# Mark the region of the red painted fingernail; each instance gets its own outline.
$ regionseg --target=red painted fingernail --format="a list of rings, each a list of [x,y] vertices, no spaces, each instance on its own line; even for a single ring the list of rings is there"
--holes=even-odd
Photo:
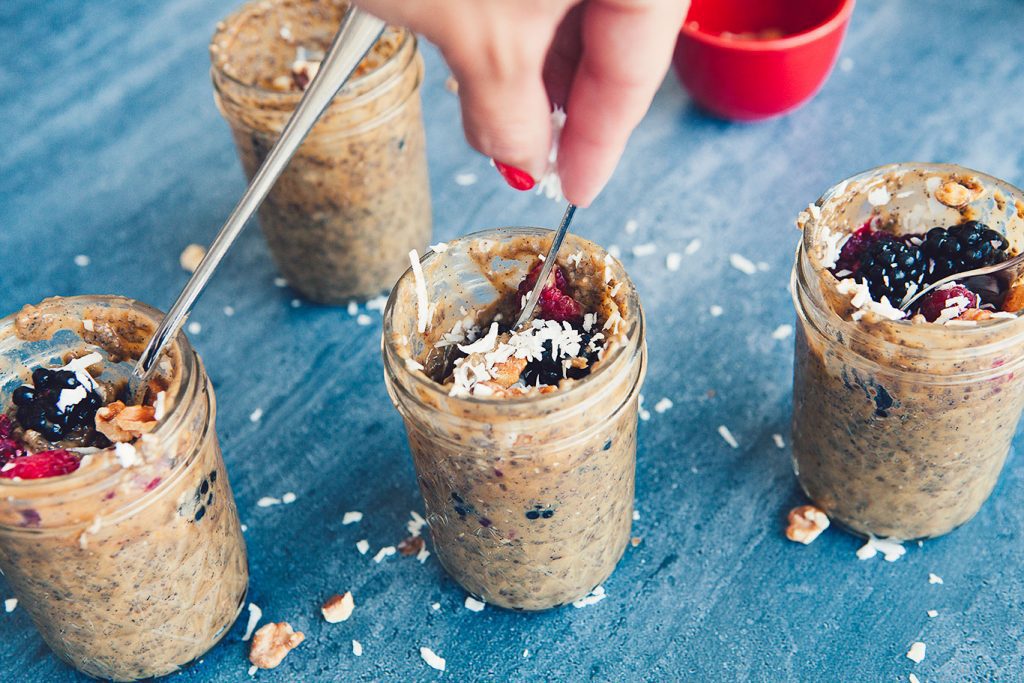
[[[522,191],[528,190],[534,187],[536,183],[535,179],[528,173],[521,169],[494,160],[494,165],[508,184],[512,188]]]

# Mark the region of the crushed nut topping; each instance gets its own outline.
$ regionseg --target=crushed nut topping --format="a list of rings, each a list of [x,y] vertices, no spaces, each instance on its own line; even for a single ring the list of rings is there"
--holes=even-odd
[[[334,595],[325,602],[321,608],[321,612],[325,620],[329,623],[337,623],[345,621],[351,616],[355,606],[354,599],[350,591],[346,591],[343,595]]]
[[[420,536],[410,536],[399,543],[397,547],[398,551],[401,555],[406,557],[418,554],[424,547],[424,539]]]
[[[277,667],[288,653],[306,639],[303,633],[293,631],[292,627],[286,621],[277,623],[269,623],[260,628],[253,637],[248,658],[252,664],[262,669],[271,669]]]
[[[1024,309],[1024,284],[1014,284],[1008,292],[1003,302],[1002,307],[1003,311],[1016,313]]]
[[[181,253],[179,257],[179,262],[182,268],[188,272],[193,273],[198,267],[206,254],[206,249],[202,246],[198,244],[189,244]]]
[[[126,406],[122,401],[116,401],[98,409],[95,416],[96,429],[113,442],[128,442],[136,439],[154,429],[157,423],[155,416],[155,407],[146,405]]]
[[[813,542],[830,524],[828,517],[822,510],[812,505],[803,505],[792,509],[787,516],[789,525],[786,530],[786,536],[789,540],[807,545]]]

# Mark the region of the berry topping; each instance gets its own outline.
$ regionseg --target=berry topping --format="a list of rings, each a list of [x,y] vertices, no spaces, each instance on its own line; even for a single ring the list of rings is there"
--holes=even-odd
[[[13,467],[9,467],[4,471],[0,471],[0,478],[36,479],[63,475],[71,473],[78,469],[80,461],[78,456],[66,450],[61,449],[57,450],[44,451],[18,458],[13,461]]]
[[[977,308],[980,302],[980,297],[962,284],[954,284],[948,287],[944,286],[925,295],[919,303],[918,312],[924,316],[930,323],[941,319],[949,320],[957,317],[967,309]]]
[[[933,282],[947,276],[998,263],[1007,258],[1008,241],[1004,236],[979,221],[969,221],[962,224],[946,228],[937,227],[929,230],[920,246],[921,251],[935,263],[929,273],[928,280]]]
[[[87,434],[92,430],[97,409],[102,405],[101,398],[91,385],[84,385],[75,370],[38,368],[32,374],[32,386],[26,385],[19,387],[13,392],[12,399],[17,408],[16,416],[23,429],[36,431],[50,442],[58,442],[75,433],[81,435]]]
[[[927,262],[922,252],[916,246],[893,240],[877,240],[870,244],[864,252],[860,262],[859,274],[868,286],[873,299],[880,302],[884,296],[894,306],[898,306],[907,293],[908,286],[913,283],[919,287],[924,277]]]
[[[14,436],[13,425],[8,415],[0,414],[0,466],[15,458],[23,456],[26,453]]]
[[[583,314],[581,305],[567,293],[568,285],[566,276],[561,266],[555,266],[547,284],[542,291],[539,299],[538,306],[540,313],[538,317],[542,319],[573,322],[581,319]],[[542,267],[544,263],[538,262],[520,284],[518,288],[519,297],[528,296],[536,281]]]
[[[835,272],[847,271],[851,274],[857,274],[861,266],[861,259],[868,248],[879,241],[895,241],[896,237],[889,233],[872,229],[870,220],[851,235],[842,248],[835,267]]]

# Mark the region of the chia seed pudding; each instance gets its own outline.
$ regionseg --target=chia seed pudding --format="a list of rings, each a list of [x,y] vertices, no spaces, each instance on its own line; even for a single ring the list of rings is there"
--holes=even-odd
[[[92,677],[128,681],[172,673],[204,654],[225,634],[238,615],[246,595],[248,576],[245,543],[215,432],[215,399],[203,366],[182,333],[161,361],[140,405],[131,405],[124,392],[132,361],[138,357],[161,316],[158,311],[125,298],[109,296],[50,298],[0,322],[0,569],[49,646],[60,659]]]
[[[274,259],[287,281],[307,298],[331,305],[373,296],[392,285],[408,264],[402,256],[412,248],[425,249],[431,234],[431,208],[419,88],[423,77],[423,63],[414,34],[390,26],[331,104],[296,153],[259,210],[259,220]],[[265,159],[317,69],[338,28],[348,3],[337,0],[265,0],[249,3],[220,23],[210,45],[215,101],[231,127],[243,168],[250,180]]]
[[[1024,307],[1024,287],[1017,283],[1004,294],[973,280],[953,283],[927,294],[904,314],[899,305],[943,276],[1002,261],[1020,252],[1024,241],[1024,193],[1001,180],[948,164],[897,164],[862,173],[829,190],[797,220],[803,235],[793,274],[794,301],[798,316],[794,379],[793,454],[795,471],[806,494],[833,519],[857,534],[906,539],[941,536],[971,519],[989,496],[1001,472],[1024,405],[1024,324],[1018,314]]]
[[[519,331],[510,330],[550,243],[551,231],[532,228],[505,228],[485,231],[439,246],[398,281],[385,312],[383,347],[386,386],[405,423],[435,549],[443,566],[466,590],[492,604],[518,610],[544,610],[580,599],[602,583],[614,569],[629,540],[633,506],[638,394],[646,371],[644,320],[637,293],[619,263],[594,243],[569,235],[532,321]]]

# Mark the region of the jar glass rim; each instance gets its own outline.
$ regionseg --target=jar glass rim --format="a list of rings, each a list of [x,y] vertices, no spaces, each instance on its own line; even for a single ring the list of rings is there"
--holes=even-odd
[[[598,370],[578,380],[566,391],[556,391],[548,393],[504,398],[468,396],[451,396],[443,385],[420,372],[412,372],[401,362],[394,363],[394,369],[413,380],[416,385],[443,399],[469,405],[485,406],[490,408],[503,405],[513,409],[528,406],[541,408],[566,396],[594,384],[596,379],[602,379],[627,349],[643,337],[645,326],[644,314],[635,287],[619,260],[613,259],[622,277],[621,281],[627,284],[632,318],[625,336],[628,343],[617,345],[611,358],[604,358]],[[401,286],[414,277],[410,266],[402,275],[392,289],[383,313],[382,345],[387,355],[402,360],[395,342],[393,322],[394,309]],[[554,233],[551,229],[523,226],[506,226],[486,229],[465,235],[447,242],[449,246],[454,243],[521,235],[544,236]],[[421,267],[430,265],[434,259],[444,258],[444,254],[430,250],[418,259]],[[601,253],[608,253],[596,245]]]
[[[41,492],[48,496],[58,496],[73,492],[77,495],[87,494],[94,490],[99,490],[114,484],[122,472],[122,468],[106,468],[97,470],[84,477],[75,478],[73,473],[62,477],[30,479],[16,481],[0,480],[0,499],[16,492],[29,494]],[[178,394],[169,406],[167,414],[158,423],[150,433],[158,438],[173,433],[185,418],[197,387],[197,371],[199,367],[196,354],[183,331],[180,331],[167,353],[173,352],[180,360],[181,380],[178,384]],[[87,306],[91,304],[104,305],[112,309],[124,309],[139,313],[153,321],[154,329],[164,314],[154,307],[130,298],[116,295],[78,295],[67,297],[56,297],[44,300],[35,306],[41,306],[49,302],[60,303],[69,302],[75,305]],[[123,509],[131,507],[133,502],[149,499],[150,495],[161,489],[182,471],[195,453],[178,463],[157,487],[135,501],[131,501]],[[19,310],[0,319],[0,337],[11,332]]]

